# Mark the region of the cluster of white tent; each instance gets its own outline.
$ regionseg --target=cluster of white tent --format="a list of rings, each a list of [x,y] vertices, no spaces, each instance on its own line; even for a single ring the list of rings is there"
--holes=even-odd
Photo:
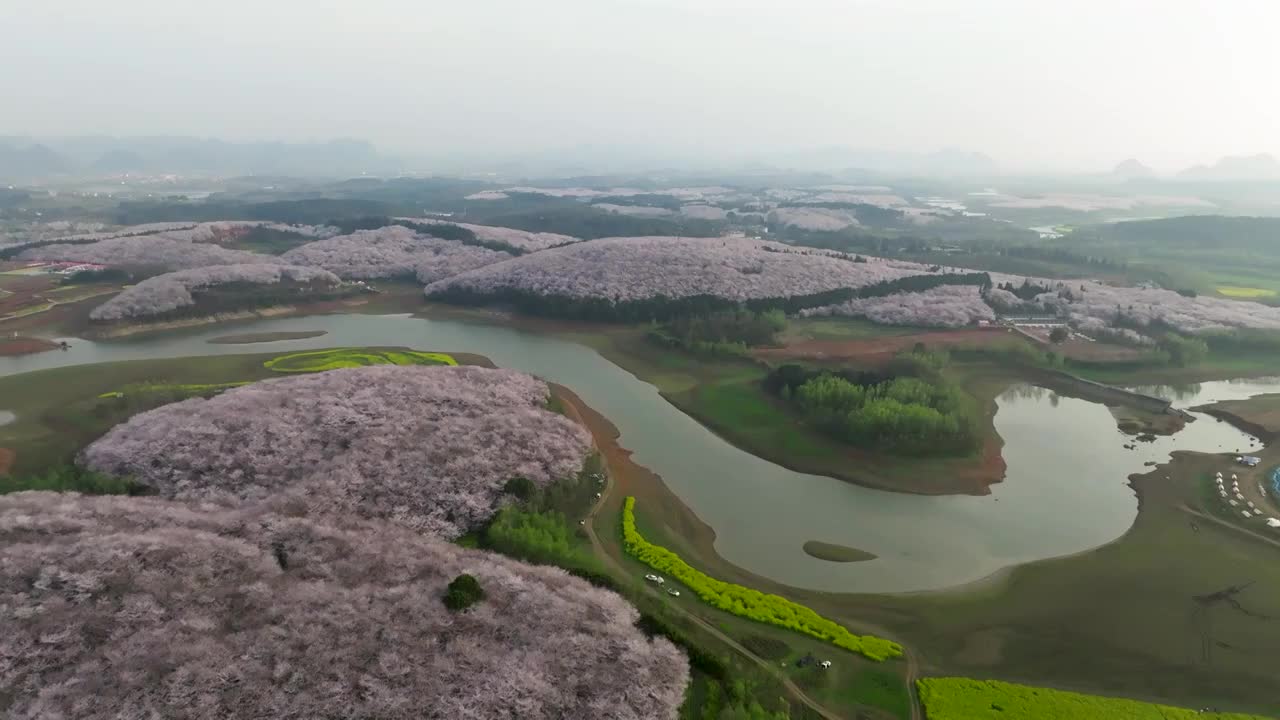
[[[1257,507],[1254,502],[1246,499],[1240,490],[1238,476],[1234,473],[1230,475],[1231,488],[1228,492],[1222,472],[1217,472],[1215,478],[1219,494],[1231,507],[1239,509],[1242,516],[1247,519],[1264,516],[1265,512]],[[1280,528],[1280,518],[1269,517],[1266,522],[1269,527]]]

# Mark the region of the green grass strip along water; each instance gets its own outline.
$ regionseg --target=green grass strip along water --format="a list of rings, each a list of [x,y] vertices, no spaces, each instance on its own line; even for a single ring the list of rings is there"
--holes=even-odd
[[[126,386],[122,390],[103,393],[98,395],[99,399],[121,398],[133,394],[156,393],[167,393],[191,395],[201,395],[250,384],[251,380],[225,383],[213,384],[176,384],[154,383],[139,383]]]
[[[647,541],[636,528],[634,511],[635,497],[626,497],[624,504],[622,526],[624,546],[629,554],[655,570],[676,579],[712,606],[749,619],[793,630],[818,638],[876,661],[902,656],[902,647],[897,643],[877,637],[855,635],[839,624],[821,616],[809,608],[779,596],[715,579],[695,569],[683,561],[676,553]]]
[[[1141,702],[1127,699],[1101,697],[995,681],[988,681],[963,678],[924,678],[917,682],[920,697],[929,720],[1011,720],[1015,718],[1035,718],[1039,720],[1078,720],[1084,718],[1117,720],[1267,720],[1261,716],[1230,713],[1204,713],[1194,710]]]
[[[295,353],[277,357],[265,362],[264,367],[277,372],[288,373],[305,373],[379,365],[395,365],[399,366],[416,365],[457,365],[457,361],[449,354],[413,351],[387,351],[350,348],[333,349]]]

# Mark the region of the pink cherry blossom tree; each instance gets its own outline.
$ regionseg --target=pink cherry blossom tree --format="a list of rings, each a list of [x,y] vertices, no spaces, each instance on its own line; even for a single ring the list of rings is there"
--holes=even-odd
[[[329,271],[308,267],[254,263],[248,264],[207,266],[169,273],[149,278],[127,288],[110,300],[91,311],[90,318],[94,320],[107,321],[154,316],[192,305],[200,291],[214,286],[233,283],[272,284],[289,281],[315,287],[331,288],[340,284],[341,280]]]
[[[577,298],[603,298],[619,301],[641,300],[660,296],[675,298],[709,294],[734,300],[798,296],[846,287],[857,287],[928,272],[927,266],[865,257],[863,263],[846,254],[735,237],[711,238],[640,237],[599,239],[544,250],[454,276],[426,286],[427,294],[458,287],[486,294],[511,289],[541,294]]]
[[[323,268],[345,278],[368,279],[410,276],[427,283],[510,258],[508,253],[418,234],[410,229],[397,225],[319,240],[294,248],[280,257],[282,261]]]
[[[336,716],[400,720],[473,718],[675,720],[689,677],[688,661],[669,641],[647,638],[635,625],[639,615],[623,598],[548,566],[529,566],[497,555],[470,550],[396,526],[340,516],[311,517],[302,501],[251,509],[225,510],[159,499],[28,492],[0,497],[0,687],[5,717],[13,720],[157,718],[192,720],[217,717],[307,720]],[[450,612],[441,600],[447,584],[463,573],[476,577],[486,597],[464,612]]]
[[[855,298],[843,303],[800,311],[802,316],[821,316],[825,315],[863,317],[879,324],[955,328],[967,326],[981,320],[995,320],[993,308],[982,297],[978,285],[945,285],[917,293],[898,293],[881,297]]]
[[[87,468],[113,475],[131,476],[163,497],[217,502],[228,505],[260,502],[283,495],[300,498],[317,511],[385,519],[440,537],[455,538],[486,523],[498,510],[506,483],[519,475],[542,487],[579,471],[590,448],[590,436],[581,426],[544,408],[549,388],[540,381],[516,371],[473,367],[380,367],[339,370],[255,383],[206,399],[190,399],[138,414],[84,449],[80,460]]]

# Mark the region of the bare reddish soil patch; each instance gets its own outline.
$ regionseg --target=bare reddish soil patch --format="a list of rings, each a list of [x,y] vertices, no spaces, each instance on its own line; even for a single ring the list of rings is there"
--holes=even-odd
[[[13,356],[38,353],[59,348],[58,344],[45,339],[24,337],[0,339],[0,356]]]
[[[1138,348],[1106,342],[1090,341],[1074,336],[1062,343],[1052,344],[1049,338],[1049,328],[1022,328],[1025,334],[1040,342],[1047,349],[1052,350],[1069,359],[1090,362],[1124,362],[1142,359],[1143,351]]]
[[[16,457],[16,453],[14,451],[7,448],[0,447],[0,476],[8,474]]]
[[[798,359],[817,360],[857,360],[867,362],[885,362],[902,351],[909,350],[918,343],[922,343],[929,349],[944,347],[997,344],[1015,335],[1005,328],[975,328],[967,329],[924,332],[910,335],[844,340],[808,340],[791,343],[784,347],[758,349],[753,351],[753,356],[766,360]]]

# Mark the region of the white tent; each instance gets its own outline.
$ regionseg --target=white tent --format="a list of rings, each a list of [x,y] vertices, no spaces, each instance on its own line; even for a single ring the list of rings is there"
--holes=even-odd
[[[1267,525],[1274,528],[1276,527],[1280,527],[1280,519],[1272,518],[1267,519]]]
[[[1223,478],[1223,474],[1221,472],[1217,472],[1216,475],[1216,477],[1220,479]]]
[[[1235,500],[1229,500],[1229,504],[1234,507],[1238,507],[1239,503]]]
[[[1238,479],[1238,477],[1234,472],[1231,476],[1231,479],[1234,481]]]
[[[1251,513],[1249,511],[1245,510],[1246,511],[1242,511],[1242,515],[1246,518],[1250,518],[1251,517]]]

